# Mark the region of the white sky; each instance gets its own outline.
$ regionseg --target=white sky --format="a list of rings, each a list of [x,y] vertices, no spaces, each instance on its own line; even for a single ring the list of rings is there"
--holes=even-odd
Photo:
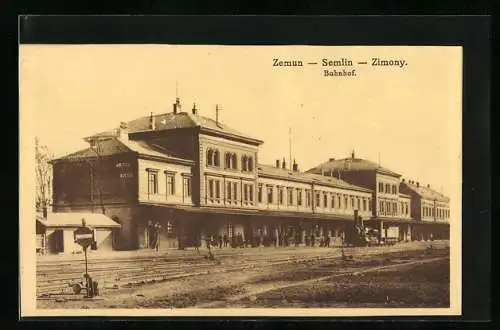
[[[381,165],[400,173],[406,178],[428,184],[450,196],[456,209],[460,208],[461,190],[461,101],[462,55],[460,47],[365,47],[267,46],[189,46],[142,45],[23,45],[20,50],[21,110],[36,122],[36,132],[32,132],[58,156],[73,152],[86,147],[82,137],[116,127],[122,122],[153,113],[171,112],[178,81],[181,100],[187,112],[195,101],[201,115],[215,118],[215,103],[223,106],[220,117],[225,124],[264,141],[259,154],[259,163],[274,164],[276,158],[288,158],[289,128],[292,129],[292,152],[302,170],[306,170],[333,157],[346,158],[354,148],[357,156],[377,162],[380,156]],[[301,68],[272,68],[272,58],[278,58],[320,62],[322,58],[336,59],[341,57],[370,62],[372,56],[406,60],[409,64],[404,69],[356,66],[358,76],[354,78],[323,77],[321,65]]]

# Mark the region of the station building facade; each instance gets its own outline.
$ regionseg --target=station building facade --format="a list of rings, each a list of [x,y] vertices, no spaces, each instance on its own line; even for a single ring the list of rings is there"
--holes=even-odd
[[[163,248],[180,248],[194,245],[207,237],[238,236],[255,245],[271,242],[276,245],[304,244],[328,236],[334,245],[339,244],[347,229],[353,226],[355,212],[368,224],[380,227],[386,236],[395,235],[401,240],[424,239],[428,236],[417,236],[411,227],[422,221],[420,212],[414,212],[416,197],[425,208],[431,200],[422,192],[400,182],[400,175],[382,168],[355,170],[355,164],[372,164],[356,159],[353,154],[340,172],[331,166],[334,160],[305,172],[300,171],[296,162],[287,165],[284,160],[277,160],[275,165],[259,164],[258,150],[263,141],[243,134],[215,120],[199,115],[195,106],[189,111],[182,111],[180,100],[176,99],[171,112],[157,115],[153,114],[120,125],[115,129],[85,138],[90,147],[52,161],[53,167],[53,212],[102,212],[121,225],[113,233],[113,248],[119,250],[149,248],[153,240]],[[447,198],[432,203],[443,216],[449,208]],[[440,224],[447,225],[447,218],[443,217]]]

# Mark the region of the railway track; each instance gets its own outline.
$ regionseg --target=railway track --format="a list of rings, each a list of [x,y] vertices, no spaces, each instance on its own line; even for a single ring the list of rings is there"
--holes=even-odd
[[[303,250],[287,251],[273,250],[272,254],[262,254],[261,250],[255,253],[240,251],[228,253],[217,253],[217,261],[208,260],[201,256],[195,254],[182,256],[158,256],[142,258],[122,258],[114,260],[98,259],[89,262],[89,272],[93,279],[98,281],[103,291],[113,288],[145,284],[144,283],[171,280],[185,277],[236,271],[240,271],[260,267],[272,267],[280,264],[309,262],[321,260],[341,259],[341,249],[325,249],[325,251],[311,250]],[[41,263],[37,264],[37,296],[43,295],[70,292],[71,289],[68,283],[82,279],[83,271],[83,262],[76,261],[70,261]],[[405,251],[408,247],[402,246],[367,248],[348,248],[344,249],[346,255],[365,256],[381,254],[391,252]]]

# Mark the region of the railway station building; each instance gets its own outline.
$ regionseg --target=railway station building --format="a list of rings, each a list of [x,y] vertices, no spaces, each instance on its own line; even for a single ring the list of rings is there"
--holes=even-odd
[[[323,237],[329,237],[333,245],[339,244],[353,225],[355,212],[366,223],[381,228],[385,236],[395,236],[400,240],[417,239],[412,230],[414,224],[420,221],[413,212],[414,196],[426,205],[429,199],[420,192],[408,188],[400,189],[400,175],[353,157],[336,165],[334,160],[306,172],[300,171],[297,162],[286,164],[285,160],[276,160],[275,164],[264,165],[259,162],[259,148],[264,142],[224,125],[218,119],[218,110],[215,120],[200,115],[195,105],[188,111],[183,111],[178,97],[171,112],[160,114],[151,114],[126,123],[122,122],[115,129],[86,137],[89,147],[52,161],[53,167],[53,212],[102,213],[121,226],[113,231],[112,248],[118,250],[149,248],[158,245],[162,248],[181,248],[194,245],[208,237],[240,237],[253,245],[294,245],[318,243]],[[449,208],[445,198],[434,204],[444,211]],[[364,170],[355,170],[358,164]],[[334,166],[342,166],[341,172]]]

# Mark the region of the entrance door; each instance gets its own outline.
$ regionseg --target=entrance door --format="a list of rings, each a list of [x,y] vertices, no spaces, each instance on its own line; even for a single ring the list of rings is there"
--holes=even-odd
[[[55,254],[56,253],[64,252],[64,239],[63,230],[55,230],[52,234],[52,250]]]

